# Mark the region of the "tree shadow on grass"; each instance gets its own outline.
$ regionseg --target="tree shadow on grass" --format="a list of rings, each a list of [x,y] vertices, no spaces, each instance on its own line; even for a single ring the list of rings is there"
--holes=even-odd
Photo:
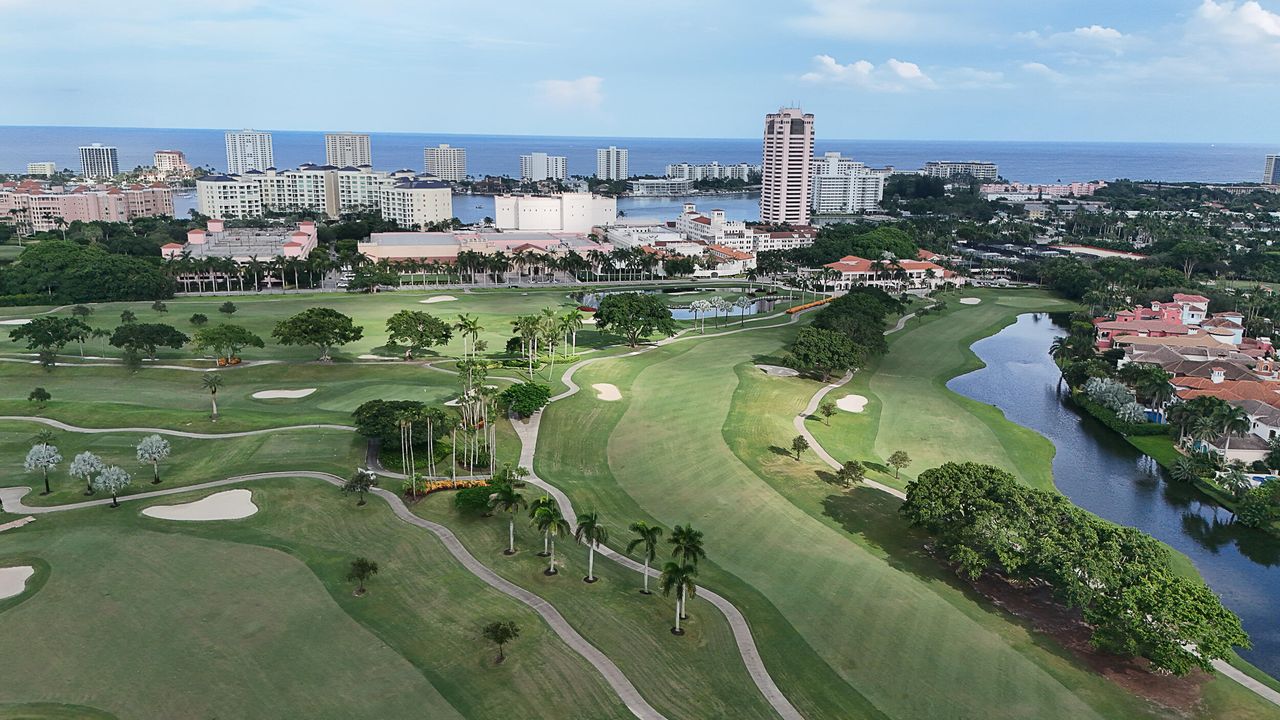
[[[818,479],[826,483],[840,487],[844,487],[843,482],[838,479],[834,472],[823,470],[818,470],[814,472]]]
[[[792,450],[775,445],[770,445],[770,451],[776,455],[783,456],[794,459],[794,454]]]

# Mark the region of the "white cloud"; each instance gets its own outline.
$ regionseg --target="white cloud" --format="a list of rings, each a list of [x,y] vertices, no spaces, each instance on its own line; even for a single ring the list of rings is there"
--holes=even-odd
[[[546,103],[568,109],[598,109],[605,98],[602,91],[603,79],[597,76],[584,76],[573,80],[544,80],[537,84],[541,99]]]
[[[1057,82],[1065,80],[1065,76],[1061,73],[1040,62],[1026,62],[1021,65],[1021,69],[1026,73],[1039,79]]]
[[[870,90],[886,92],[899,92],[914,89],[933,89],[937,85],[917,64],[892,58],[878,66],[866,60],[860,60],[847,64],[841,64],[832,56],[823,54],[813,57],[815,69],[801,76],[800,81],[817,84],[845,84]]]
[[[1035,30],[1015,33],[1014,37],[1019,40],[1029,42],[1041,47],[1066,53],[1093,54],[1100,52],[1120,54],[1135,41],[1135,37],[1124,33],[1115,28],[1094,24],[1075,28],[1070,31],[1043,34]]]
[[[1239,43],[1280,43],[1280,15],[1267,10],[1254,0],[1241,3],[1210,0],[1204,0],[1196,11],[1193,21],[1193,32],[1197,30],[1209,30],[1226,39]]]

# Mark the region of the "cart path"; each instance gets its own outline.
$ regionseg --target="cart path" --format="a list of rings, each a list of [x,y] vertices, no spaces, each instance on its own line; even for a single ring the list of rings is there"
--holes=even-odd
[[[157,428],[139,427],[89,428],[75,426],[56,420],[39,416],[0,416],[0,421],[28,422],[43,424],[67,432],[93,434],[128,432],[148,433],[195,439],[222,439],[246,437],[295,430],[308,430],[323,429],[353,432],[357,429],[352,426],[333,424],[307,424],[225,433],[204,433]]]

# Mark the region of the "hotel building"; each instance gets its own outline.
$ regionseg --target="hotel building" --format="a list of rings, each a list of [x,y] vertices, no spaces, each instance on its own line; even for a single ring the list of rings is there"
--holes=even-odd
[[[436,147],[428,147],[424,149],[423,158],[424,171],[446,182],[460,182],[466,179],[467,171],[466,148],[452,147],[448,144],[441,144]]]
[[[242,174],[251,170],[265,170],[274,167],[272,137],[270,133],[247,129],[239,131],[228,131],[225,135],[226,159],[226,172],[232,175]]]
[[[810,167],[814,146],[814,116],[796,108],[784,108],[766,115],[764,129],[760,217],[762,222],[807,225],[809,221],[809,202],[812,180]]]
[[[96,143],[89,146],[80,146],[79,151],[83,177],[90,179],[109,179],[119,173],[117,148]]]
[[[371,166],[370,136],[366,134],[346,133],[331,133],[324,135],[326,164],[343,168],[348,167]]]
[[[618,148],[614,146],[597,149],[597,156],[596,177],[602,180],[624,180],[629,177],[628,164],[629,151],[625,148]]]

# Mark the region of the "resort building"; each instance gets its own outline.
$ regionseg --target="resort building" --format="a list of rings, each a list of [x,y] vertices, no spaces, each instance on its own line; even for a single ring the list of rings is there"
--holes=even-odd
[[[625,148],[618,148],[614,146],[597,149],[596,177],[602,180],[624,180],[629,177],[628,162],[629,151]]]
[[[839,292],[862,286],[872,286],[894,291],[916,288],[935,289],[945,284],[964,285],[966,279],[932,262],[917,260],[893,260],[873,261],[855,256],[846,256],[835,262],[824,265],[822,270],[801,271],[816,276],[825,288]]]
[[[50,177],[57,173],[56,163],[52,162],[33,162],[26,165],[26,174],[32,176]]]
[[[174,176],[189,176],[193,170],[186,159],[183,150],[156,150],[153,155],[153,166],[159,174]]]
[[[448,144],[441,144],[436,147],[428,147],[424,149],[424,172],[433,175],[446,182],[460,182],[466,179],[467,173],[466,149],[458,147],[452,147]]]
[[[455,231],[451,232],[396,232],[372,233],[369,239],[358,244],[359,252],[374,261],[385,260],[398,263],[402,261],[455,263],[460,252],[468,251],[483,254],[503,253],[508,256],[523,254],[567,255],[571,251],[585,257],[593,251],[608,252],[613,248],[606,243],[599,243],[580,233],[538,232],[523,231],[489,232]]]
[[[350,167],[305,164],[294,170],[252,170],[240,175],[219,175],[202,178],[196,181],[197,205],[199,212],[210,217],[225,218],[244,218],[261,217],[265,212],[306,210],[325,213],[328,217],[337,217],[343,213],[381,209],[385,190],[405,180],[437,180],[429,176],[420,177],[410,170],[402,170],[390,173],[377,171],[368,166]],[[438,198],[434,203],[435,210],[444,210],[443,204]],[[444,219],[451,217],[451,198],[447,209],[450,213]]]
[[[666,178],[695,181],[721,179],[732,179],[747,182],[761,174],[761,166],[744,163],[725,165],[715,162],[703,164],[692,164],[686,163],[668,164],[665,169]]]
[[[590,233],[593,227],[612,225],[617,220],[617,202],[615,198],[587,193],[565,193],[552,195],[500,195],[494,197],[495,227],[504,230],[535,231],[579,233]]]
[[[809,212],[812,187],[811,164],[814,147],[814,116],[796,108],[782,108],[776,113],[766,114],[764,128],[760,220],[766,223],[804,225],[809,224]]]
[[[172,190],[169,186],[161,183],[115,187],[81,185],[76,187],[48,186],[38,181],[29,180],[20,182],[7,182],[0,186],[0,222],[14,223],[20,233],[50,231],[73,222],[127,222],[141,217],[172,216],[174,212]]]
[[[1047,198],[1084,197],[1092,196],[1096,191],[1107,186],[1106,181],[1094,181],[1086,183],[1046,184],[1002,183],[988,183],[980,186],[980,193],[985,200],[1004,200],[1010,202],[1020,202]]]
[[[692,192],[692,181],[681,179],[637,179],[628,181],[627,185],[629,193],[636,196],[675,196],[686,195]]]
[[[226,171],[228,175],[237,175],[253,170],[263,171],[274,166],[274,160],[271,133],[246,129],[239,131],[229,131],[225,133]]]
[[[304,259],[316,248],[318,236],[314,221],[303,221],[293,230],[281,228],[227,228],[223,219],[209,219],[206,229],[193,229],[188,231],[186,244],[170,243],[161,247],[161,254],[166,260],[182,257],[201,258],[225,258],[240,263],[246,263],[278,257]]]
[[[110,179],[119,173],[119,169],[117,148],[96,143],[89,146],[81,146],[79,150],[82,172],[82,176],[88,179]]]
[[[921,172],[930,177],[949,179],[954,177],[965,176],[978,180],[996,181],[1000,178],[998,168],[995,163],[983,161],[968,161],[964,162],[944,161],[928,161]]]
[[[412,229],[423,229],[437,223],[449,221],[453,218],[452,191],[448,184],[431,175],[414,178],[401,178],[392,185],[380,187],[379,204],[383,218],[395,222],[402,227]]]
[[[887,173],[867,168],[863,163],[842,157],[839,152],[828,152],[813,161],[813,186],[811,207],[815,215],[839,215],[878,210],[883,196],[884,186]]]
[[[699,212],[694,203],[685,203],[681,213],[674,222],[674,229],[686,239],[710,245],[718,245],[754,255],[764,251],[792,249],[812,245],[817,236],[817,229],[810,226],[795,227],[787,231],[772,231],[747,225],[744,221],[727,219],[723,210],[716,209],[707,214]]]
[[[546,180],[564,180],[567,176],[567,164],[565,156],[551,156],[543,152],[536,152],[520,156],[520,176],[522,180],[536,182]]]
[[[370,139],[368,134],[348,133],[332,133],[324,135],[326,164],[339,167],[356,166],[372,166]]]

